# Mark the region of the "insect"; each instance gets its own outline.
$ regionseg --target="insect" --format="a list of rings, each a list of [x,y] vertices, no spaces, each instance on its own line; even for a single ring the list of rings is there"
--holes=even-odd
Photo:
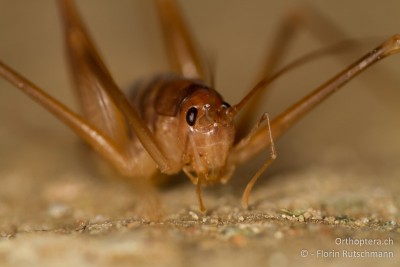
[[[242,202],[243,207],[247,207],[250,193],[256,181],[263,172],[276,158],[274,142],[288,130],[306,114],[362,71],[385,57],[400,52],[400,35],[393,36],[290,107],[272,120],[264,113],[248,135],[239,141],[235,140],[237,130],[234,119],[256,94],[286,71],[285,70],[261,79],[236,105],[229,105],[213,87],[210,75],[195,49],[195,45],[177,6],[173,0],[155,0],[161,23],[165,41],[173,70],[172,74],[160,75],[146,83],[139,84],[134,91],[126,95],[118,88],[97,50],[84,24],[71,0],[59,0],[64,28],[68,57],[76,86],[83,115],[75,113],[4,63],[0,62],[0,75],[40,104],[70,128],[120,173],[133,179],[146,179],[162,174],[171,175],[183,171],[196,187],[200,210],[205,211],[201,194],[202,186],[228,182],[236,166],[244,163],[269,148],[270,156],[259,170],[251,177],[243,193]]]

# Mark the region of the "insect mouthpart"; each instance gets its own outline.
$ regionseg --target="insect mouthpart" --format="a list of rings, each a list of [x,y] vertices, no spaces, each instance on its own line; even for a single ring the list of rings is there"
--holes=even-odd
[[[196,177],[202,176],[207,183],[215,183],[225,176],[227,160],[234,140],[235,130],[232,120],[219,119],[209,116],[207,113],[198,119],[198,127],[192,127],[188,136],[188,152],[190,168],[191,173],[196,173]]]
[[[230,176],[231,172],[224,166],[225,167],[213,168],[209,168],[203,169],[196,171],[191,165],[187,165],[182,169],[189,178],[193,184],[197,185],[198,184],[200,180],[203,185],[212,185],[220,183],[226,183],[224,182],[230,178]]]

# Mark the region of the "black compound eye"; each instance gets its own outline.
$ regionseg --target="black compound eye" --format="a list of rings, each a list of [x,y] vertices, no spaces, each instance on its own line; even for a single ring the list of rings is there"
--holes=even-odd
[[[186,120],[189,125],[192,126],[195,124],[196,119],[198,112],[197,108],[196,107],[193,107],[189,108],[189,109],[186,114]]]
[[[225,109],[232,107],[229,105],[231,104],[226,103],[228,102],[223,102],[222,104],[222,108]]]

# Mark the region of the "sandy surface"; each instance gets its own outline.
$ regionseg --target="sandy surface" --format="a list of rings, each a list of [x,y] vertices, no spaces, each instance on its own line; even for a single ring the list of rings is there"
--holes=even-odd
[[[203,194],[208,213],[199,214],[194,187],[183,177],[176,179],[181,181],[159,191],[150,199],[139,195],[126,183],[114,179],[98,170],[85,146],[65,127],[12,87],[0,80],[0,266],[205,266],[294,266],[399,266],[400,262],[400,125],[399,121],[400,79],[396,77],[400,59],[395,57],[372,69],[320,107],[277,143],[278,159],[257,184],[251,198],[250,210],[240,208],[241,193],[251,175],[263,161],[262,157],[239,168],[230,184],[206,189]],[[262,1],[253,1],[249,4],[239,1],[186,1],[183,7],[206,53],[216,58],[216,85],[229,102],[235,103],[250,87],[268,41],[285,13],[297,4],[287,1],[275,6],[267,5]],[[53,1],[0,1],[0,58],[34,81],[69,106],[76,107],[66,70],[57,11]],[[150,1],[118,1],[113,4],[106,1],[80,1],[80,7],[118,83],[123,87],[137,78],[165,70],[166,65],[155,17]],[[361,8],[358,1],[346,1],[346,6],[330,1],[313,5],[354,38],[377,37],[379,41],[399,30],[397,1],[385,1],[385,6],[366,2]],[[336,56],[307,65],[279,81],[259,111],[269,111],[272,116],[368,50],[364,47],[349,53],[347,61]],[[287,60],[322,45],[306,31],[300,35]],[[152,205],[148,202],[155,199],[161,203],[163,216],[155,219]],[[365,257],[365,252],[373,252],[394,254],[388,258]],[[359,245],[366,240],[370,242],[388,242],[374,245]],[[350,257],[353,251],[364,253],[362,257]]]

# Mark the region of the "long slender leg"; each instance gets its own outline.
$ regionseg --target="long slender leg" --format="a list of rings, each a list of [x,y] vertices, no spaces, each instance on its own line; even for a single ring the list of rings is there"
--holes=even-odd
[[[122,153],[106,135],[90,124],[83,118],[69,109],[59,102],[47,94],[38,87],[6,65],[0,61],[0,75],[34,100],[40,104],[73,130],[77,134],[91,146],[95,150],[107,160],[113,164],[120,172],[124,172],[127,168],[127,160]]]
[[[252,90],[256,93],[251,92],[236,106],[240,110],[243,106],[243,115],[240,116],[239,123],[238,137],[243,136],[243,132],[249,130],[249,122],[248,117],[253,114],[256,109],[264,99],[270,88],[269,82],[263,83],[270,77],[275,79],[275,74],[271,75],[276,69],[282,59],[289,49],[294,37],[301,31],[307,31],[321,43],[328,48],[325,52],[319,53],[318,57],[325,55],[337,54],[342,61],[346,62],[350,58],[342,53],[336,53],[343,49],[331,49],[331,44],[340,42],[346,46],[346,51],[350,49],[358,49],[361,44],[359,41],[349,38],[346,32],[335,23],[322,14],[311,5],[305,5],[292,10],[284,19],[280,25],[273,40],[273,44],[267,54],[264,65],[260,72],[256,81],[261,81]],[[379,73],[379,75],[384,75],[387,79],[391,78],[385,73]],[[305,63],[311,61],[311,59],[302,61]],[[366,84],[371,86],[371,81]],[[253,97],[254,93],[259,96]],[[313,56],[312,59],[317,58]]]
[[[82,91],[91,90],[99,92],[90,96],[92,102],[113,101],[112,105],[107,107],[105,112],[120,120],[115,124],[109,124],[111,132],[115,130],[121,138],[123,131],[129,127],[137,136],[156,163],[161,171],[165,173],[176,172],[175,168],[161,150],[145,123],[141,121],[137,113],[130,105],[126,98],[116,85],[96,50],[71,0],[60,0],[59,4],[63,15],[68,46],[75,76]],[[106,133],[102,124],[94,125],[75,113],[47,94],[38,87],[9,67],[0,62],[0,75],[43,106],[74,131],[95,150],[118,169],[123,175],[130,175],[134,166],[128,152],[120,145],[125,143],[118,142],[115,137]],[[127,124],[120,127],[123,123]]]
[[[165,42],[173,69],[184,76],[188,78],[202,79],[202,80],[210,82],[211,77],[203,63],[195,47],[195,44],[192,37],[189,32],[185,22],[175,1],[171,0],[156,0],[156,4],[159,15]]]
[[[349,38],[345,32],[334,23],[324,16],[311,6],[305,6],[293,10],[283,21],[280,25],[275,37],[273,39],[273,44],[271,49],[267,54],[263,67],[257,78],[257,83],[249,93],[235,106],[236,112],[244,108],[244,113],[252,114],[255,109],[262,101],[269,88],[269,78],[275,76],[274,72],[282,59],[289,49],[293,39],[301,31],[308,31],[325,46],[331,46],[331,44],[339,42],[346,43],[348,49],[357,48],[358,42]],[[336,50],[326,49],[326,53],[320,53],[319,56],[336,53]],[[340,57],[346,60],[347,57]],[[251,101],[251,105],[246,104]],[[304,63],[309,61],[305,59]],[[254,97],[257,93],[258,97]]]
[[[348,67],[326,82],[309,94],[276,117],[271,122],[272,139],[275,141],[288,130],[305,115],[339,89],[357,75],[372,65],[389,56],[400,52],[400,34],[398,34],[393,36]],[[248,160],[253,157],[271,144],[270,140],[265,138],[265,133],[270,129],[264,126],[259,129],[257,133],[253,135],[247,146],[237,146],[233,148],[231,160],[233,164],[239,164]]]
[[[124,115],[105,91],[104,87],[115,87],[110,74],[99,57],[97,52],[92,52],[91,55],[84,50],[90,50],[95,51],[96,49],[91,42],[85,29],[78,13],[72,2],[68,1],[59,1],[64,32],[65,46],[67,52],[70,70],[71,72],[81,109],[85,118],[112,139],[115,144],[123,151],[127,149],[127,144],[130,140],[128,135],[129,129]]]
[[[120,133],[116,136],[129,140],[123,136],[128,134],[125,129],[131,129],[141,142],[143,146],[157,164],[161,172],[168,173],[176,171],[171,162],[162,150],[145,123],[142,121],[125,96],[118,88],[98,52],[76,9],[71,0],[60,0],[59,3],[63,19],[69,56],[76,82],[80,91],[88,97],[90,102],[99,102],[101,107],[106,103],[111,102],[111,105],[105,105],[106,117],[115,117],[119,119],[117,123],[109,119],[105,120],[108,124],[107,126],[111,132],[115,131]],[[93,91],[96,93],[87,93],[87,91]],[[102,110],[97,112],[104,112]]]
[[[320,42],[327,44],[335,42],[340,39],[345,40],[351,40],[350,36],[345,31],[323,14],[310,5],[307,5],[305,10],[306,14],[305,21],[307,28]],[[372,75],[364,76],[360,81],[369,89],[369,92],[373,93],[376,98],[381,99],[386,103],[392,103],[394,99],[391,94],[382,94],[374,89],[381,86],[379,80],[385,80],[388,84],[396,81],[395,77],[390,73],[380,68],[376,68]],[[343,63],[352,62],[354,53],[343,53],[337,58]],[[361,43],[365,43],[353,39],[352,44],[349,45],[349,50],[356,51]],[[365,38],[368,44],[370,39],[376,39],[374,38]],[[380,77],[380,79],[376,79],[376,77]]]

